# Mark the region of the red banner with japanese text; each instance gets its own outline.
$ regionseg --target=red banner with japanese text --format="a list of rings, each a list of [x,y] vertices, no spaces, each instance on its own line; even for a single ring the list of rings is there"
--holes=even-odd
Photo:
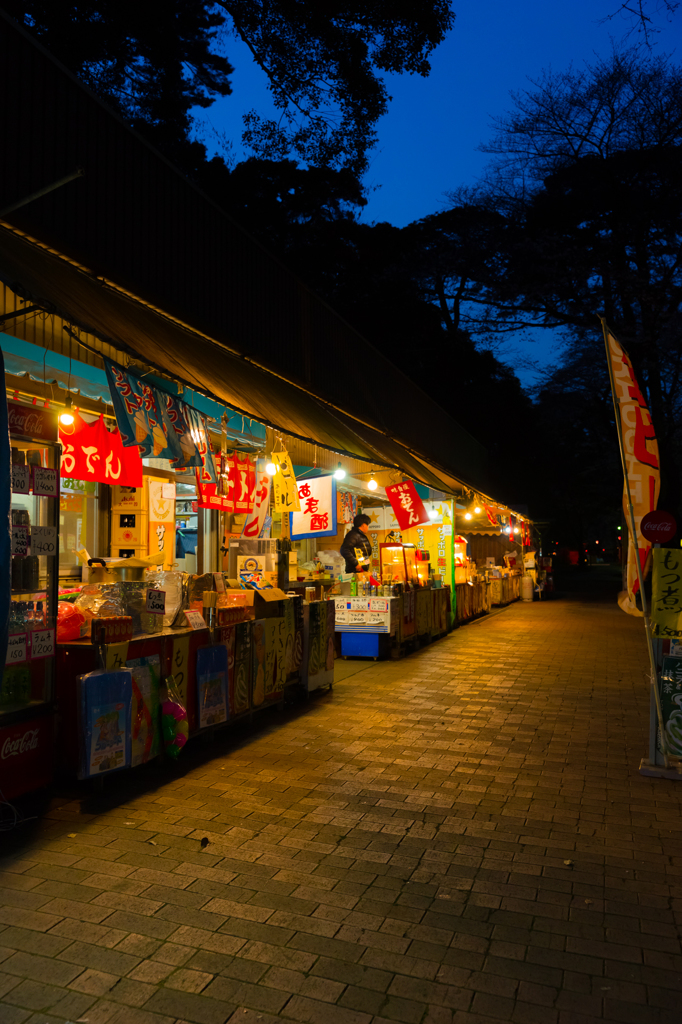
[[[265,468],[266,464],[266,459],[258,459],[256,469],[256,485],[252,512],[246,517],[242,531],[242,536],[251,539],[257,539],[261,534],[270,505],[271,479]]]
[[[413,482],[408,480],[396,485],[390,485],[386,487],[386,493],[402,531],[431,521]]]
[[[628,355],[609,329],[605,327],[607,350],[614,390],[614,399],[620,419],[624,461],[633,509],[636,537],[632,536],[626,485],[623,492],[623,504],[628,530],[627,591],[620,594],[618,600],[619,606],[630,615],[642,615],[636,604],[639,583],[636,558],[639,560],[643,579],[649,570],[651,544],[641,533],[640,526],[643,516],[656,508],[660,489],[660,470],[658,446],[651,417]]]
[[[76,410],[73,425],[59,424],[59,439],[62,446],[61,467],[61,476],[87,481],[120,485],[137,488],[142,487],[142,462],[137,447],[124,447],[118,430],[111,432],[106,428],[103,416],[91,423],[86,422]]]
[[[211,482],[208,474],[201,470],[197,469],[196,474],[198,506],[202,508],[210,508],[229,513],[234,513],[234,459],[222,453],[214,457],[214,464],[216,464],[216,476],[217,482]]]

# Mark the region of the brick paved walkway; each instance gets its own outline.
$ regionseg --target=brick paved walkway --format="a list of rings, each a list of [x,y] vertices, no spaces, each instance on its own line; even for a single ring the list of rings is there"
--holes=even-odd
[[[676,922],[682,905],[681,783],[642,779],[635,770],[646,749],[648,703],[642,623],[628,618],[613,604],[572,600],[514,607],[468,628],[402,662],[374,664],[281,718],[273,710],[248,737],[226,739],[189,754],[173,782],[155,768],[117,782],[116,799],[55,801],[32,835],[24,824],[21,839],[0,862],[0,1024],[85,1021],[89,1024],[270,1024],[278,1018],[309,1024],[494,1024],[585,1024],[597,1020],[654,1024],[679,1024],[682,963]]]

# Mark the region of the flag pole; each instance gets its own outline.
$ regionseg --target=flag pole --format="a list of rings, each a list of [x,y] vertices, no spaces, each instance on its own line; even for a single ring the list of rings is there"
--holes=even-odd
[[[633,507],[623,439],[619,403],[616,391],[608,339],[608,331],[605,318],[600,317],[604,337],[609,375],[625,485],[629,517],[629,528],[635,550],[635,556],[650,665],[650,681],[654,694],[660,739],[665,767],[669,767],[669,758],[658,681],[658,670],[654,651],[652,635],[639,552]]]

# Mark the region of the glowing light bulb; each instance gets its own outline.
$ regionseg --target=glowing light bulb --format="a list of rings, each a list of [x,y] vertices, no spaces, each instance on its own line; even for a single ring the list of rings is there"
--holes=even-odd
[[[467,512],[464,517],[466,521],[467,520],[471,520],[472,518],[472,517],[471,513]]]
[[[480,514],[482,510],[481,509],[479,506],[476,506],[474,510],[475,514]]]
[[[272,476],[276,475],[277,471],[277,466],[271,460],[266,466],[266,471],[268,475]]]
[[[71,396],[67,396],[64,411],[59,416],[59,421],[62,425],[69,426],[74,423],[74,417],[72,411],[72,400]]]
[[[334,473],[335,479],[339,480],[343,480],[346,476],[346,471],[342,467],[341,462],[339,462],[338,467]]]
[[[431,520],[435,520],[438,516],[438,511],[434,509],[430,509],[428,512],[428,515]]]
[[[372,490],[372,491],[376,490],[378,486],[377,482],[374,477],[373,475],[368,482],[368,489]]]

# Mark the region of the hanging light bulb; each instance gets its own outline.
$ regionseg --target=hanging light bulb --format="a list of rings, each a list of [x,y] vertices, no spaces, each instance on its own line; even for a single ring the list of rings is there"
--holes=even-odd
[[[374,474],[372,474],[368,483],[368,489],[373,491],[377,489],[378,485],[376,479],[374,478]]]
[[[72,410],[72,399],[69,394],[66,399],[64,411],[59,415],[59,421],[62,425],[69,426],[74,423],[74,418]]]
[[[474,510],[475,514],[480,514],[482,510],[481,511],[481,507],[477,506],[476,506]]]
[[[266,473],[271,476],[276,475],[277,471],[277,466],[273,461],[269,461],[266,466]]]
[[[438,518],[438,512],[437,510],[432,508],[428,510],[428,515],[431,520],[434,520]]]
[[[346,476],[346,471],[342,467],[340,460],[338,466],[334,474],[335,479],[339,480],[343,480]]]
[[[464,516],[465,520],[470,520],[472,519],[472,515],[470,512],[466,512]]]

